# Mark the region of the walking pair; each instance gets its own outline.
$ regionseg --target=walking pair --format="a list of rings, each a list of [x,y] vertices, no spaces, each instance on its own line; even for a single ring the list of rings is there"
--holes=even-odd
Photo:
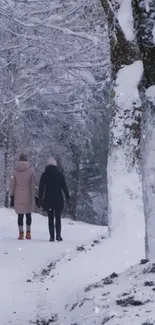
[[[56,230],[56,238],[58,241],[62,241],[61,232],[61,215],[64,205],[63,192],[67,202],[69,199],[69,192],[66,183],[64,175],[58,170],[56,161],[52,158],[49,159],[46,167],[44,172],[41,177],[39,185],[39,197],[38,195],[38,191],[35,173],[28,162],[25,154],[21,154],[11,177],[10,185],[11,207],[15,207],[15,210],[18,215],[19,238],[20,240],[24,239],[24,230],[23,225],[24,213],[26,216],[26,239],[31,239],[31,227],[32,219],[31,215],[33,208],[34,197],[35,199],[36,205],[43,208],[47,212],[48,218],[48,224],[50,236],[50,241],[55,241],[55,228]],[[55,220],[55,226],[54,223],[54,218]]]

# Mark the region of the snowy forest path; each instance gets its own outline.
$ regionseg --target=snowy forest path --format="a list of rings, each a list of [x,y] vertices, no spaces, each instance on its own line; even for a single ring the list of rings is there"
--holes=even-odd
[[[111,274],[120,273],[127,269],[131,266],[138,263],[143,256],[143,249],[136,245],[137,243],[129,241],[118,232],[113,238],[108,238],[105,240],[95,241],[95,245],[93,239],[93,245],[80,246],[74,250],[69,254],[65,253],[60,260],[56,261],[56,264],[50,264],[46,269],[42,270],[40,276],[38,276],[38,281],[41,281],[41,288],[39,296],[38,294],[37,311],[38,311],[37,316],[33,323],[37,325],[47,324],[62,325],[85,324],[86,318],[90,311],[82,307],[84,305],[94,304],[93,309],[96,311],[95,302],[88,302],[89,298],[87,298],[87,288],[92,286],[102,279],[107,277]],[[135,248],[135,252],[133,256],[133,245]],[[92,296],[90,300],[93,300]]]
[[[92,239],[92,242],[88,244],[72,247],[72,249],[67,249],[66,252],[60,254],[58,258],[50,263],[44,268],[41,269],[39,273],[34,272],[32,282],[42,283],[42,291],[38,293],[37,314],[37,318],[35,321],[31,321],[32,324],[40,325],[45,324],[49,324],[53,323],[55,324],[59,324],[59,313],[63,313],[63,309],[68,310],[66,309],[70,307],[66,304],[65,306],[65,301],[64,297],[68,295],[65,294],[66,289],[66,285],[69,279],[69,271],[66,279],[65,271],[69,269],[73,276],[72,267],[73,269],[75,264],[77,266],[74,271],[75,276],[75,280],[78,272],[78,266],[81,267],[80,258],[89,252],[93,252],[93,250],[96,246],[101,244],[106,238],[106,229],[105,234],[100,236],[98,234],[96,239]],[[71,307],[71,311],[76,307],[77,303],[76,303]],[[69,291],[72,291],[72,287],[69,285]],[[58,299],[62,293],[62,300]],[[47,309],[51,311],[47,315]],[[49,308],[47,307],[50,302]]]
[[[1,317],[1,322],[5,325],[11,324],[14,325],[29,324],[31,320],[35,321],[43,310],[46,305],[46,300],[51,301],[54,309],[54,288],[49,291],[49,283],[52,288],[58,280],[59,268],[64,268],[64,264],[69,264],[74,257],[84,254],[86,250],[91,249],[98,244],[99,239],[105,236],[107,232],[106,228],[98,226],[89,225],[79,222],[73,222],[69,220],[63,219],[63,232],[64,242],[60,243],[52,243],[48,241],[47,219],[37,214],[33,216],[32,241],[18,241],[16,235],[18,236],[17,229],[17,223],[15,213],[11,210],[1,209],[0,212],[0,254],[1,258],[0,267],[0,284],[1,290],[0,303]],[[55,264],[57,269],[51,270]],[[60,296],[60,291],[56,291]],[[53,271],[55,275],[53,279]],[[63,281],[66,281],[64,276]],[[46,298],[45,293],[48,294]]]

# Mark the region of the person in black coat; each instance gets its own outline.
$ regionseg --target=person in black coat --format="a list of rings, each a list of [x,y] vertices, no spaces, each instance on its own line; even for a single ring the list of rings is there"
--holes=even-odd
[[[57,241],[61,241],[63,240],[61,236],[61,214],[64,206],[64,202],[63,193],[64,193],[67,203],[69,200],[69,193],[65,179],[64,175],[58,170],[57,165],[57,164],[54,158],[49,158],[48,163],[44,173],[42,175],[40,180],[39,189],[39,200],[40,204],[48,214],[48,222],[50,237],[50,241],[54,241],[55,237],[55,233],[54,220],[55,218],[56,234],[56,239]]]

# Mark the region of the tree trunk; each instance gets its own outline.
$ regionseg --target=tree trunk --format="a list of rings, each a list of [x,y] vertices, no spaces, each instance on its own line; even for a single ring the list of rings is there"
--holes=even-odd
[[[112,10],[108,0],[101,0],[104,9],[106,14],[109,31],[111,65],[112,63],[113,103],[112,101],[113,110],[110,128],[110,139],[108,163],[108,185],[109,207],[109,226],[110,234],[121,240],[124,240],[124,249],[134,254],[135,246],[140,257],[144,256],[144,247],[145,225],[143,209],[142,187],[142,183],[140,175],[141,164],[140,157],[141,112],[141,104],[137,87],[140,81],[143,69],[139,51],[135,41],[131,42],[127,41],[121,28]],[[115,31],[113,29],[115,25]]]
[[[71,197],[71,198],[70,202],[71,201],[69,209],[69,213],[71,216],[73,220],[77,220],[77,205],[78,191],[79,181],[80,165],[80,159],[81,158],[77,157],[76,166],[76,168],[73,173],[73,193]]]
[[[7,207],[9,206],[9,200],[8,183],[8,167],[9,151],[9,136],[7,133],[7,136],[4,142],[4,147],[5,145],[4,150],[4,194],[5,192],[4,201],[4,206]]]
[[[155,99],[155,45],[153,41],[153,33],[155,9],[155,5],[153,0],[149,2],[149,6],[146,7],[144,0],[137,1],[133,0],[132,2],[135,25],[137,35],[137,39],[140,51],[142,55],[143,64],[144,68],[143,78],[140,87],[141,99],[143,103],[142,128],[141,148],[142,162],[142,173],[143,189],[144,207],[146,226],[146,252],[147,258],[151,259],[155,259],[155,102],[152,101],[151,97],[153,94]]]
[[[8,114],[8,118],[6,124],[5,133],[4,150],[4,194],[5,192],[4,201],[4,206],[7,207],[9,206],[9,191],[8,186],[9,170],[10,164],[9,166],[10,161],[11,145],[12,134],[13,122],[13,115],[11,111],[11,107],[10,109],[9,107],[10,111]]]

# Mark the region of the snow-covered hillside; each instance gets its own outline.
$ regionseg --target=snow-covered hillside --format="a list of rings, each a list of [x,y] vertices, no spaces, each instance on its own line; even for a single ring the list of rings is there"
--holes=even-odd
[[[33,224],[32,241],[17,241],[17,235],[16,216],[12,210],[0,209],[0,254],[1,258],[0,263],[0,286],[1,290],[0,301],[0,310],[1,324],[24,325],[31,324],[48,325],[52,324],[63,325],[79,324],[77,325],[90,324],[90,320],[94,319],[92,324],[98,324],[99,315],[98,304],[101,298],[100,293],[95,296],[96,292],[91,290],[86,292],[85,288],[99,281],[113,272],[121,272],[139,261],[143,257],[139,248],[135,247],[135,255],[130,254],[133,250],[131,243],[129,244],[128,251],[125,251],[122,242],[122,238],[116,242],[115,239],[107,239],[107,229],[103,227],[85,224],[80,222],[76,223],[66,219],[63,220],[63,235],[64,239],[63,243],[52,243],[48,241],[47,218],[36,214],[33,217]],[[93,296],[95,300],[92,300],[92,292]],[[91,296],[90,305],[88,303]]]
[[[154,309],[155,301],[155,280],[154,276],[155,272],[155,264],[150,263],[142,259],[139,265],[132,267],[120,275],[113,273],[108,278],[102,278],[102,280],[92,285],[85,287],[85,294],[82,300],[77,301],[77,305],[73,304],[72,309],[74,310],[70,310],[70,318],[78,320],[70,324],[82,325],[80,324],[91,325],[99,325],[103,324],[114,325],[154,325],[155,323],[155,313]],[[79,322],[79,315],[83,316],[83,322]],[[63,322],[59,324],[68,324]]]

